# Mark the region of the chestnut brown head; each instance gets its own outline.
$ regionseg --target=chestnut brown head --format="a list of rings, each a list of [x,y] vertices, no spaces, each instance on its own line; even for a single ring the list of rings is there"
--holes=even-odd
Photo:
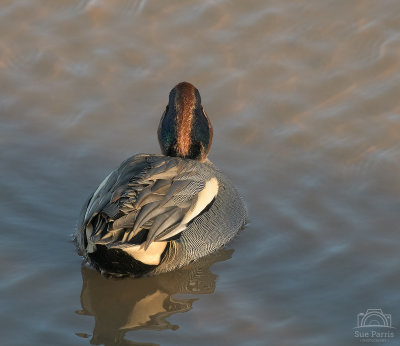
[[[191,84],[187,82],[182,82],[175,86],[171,91],[169,95],[169,102],[161,118],[158,130],[158,137],[162,153],[165,155],[202,161],[206,160],[209,151],[212,143],[213,131],[210,121],[201,104],[201,99],[199,91]]]

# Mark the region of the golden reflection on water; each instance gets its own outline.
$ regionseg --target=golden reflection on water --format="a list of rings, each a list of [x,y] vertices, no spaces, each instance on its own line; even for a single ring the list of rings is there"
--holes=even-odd
[[[107,0],[10,1],[0,1],[0,234],[0,309],[2,316],[1,345],[85,345],[89,343],[134,344],[130,339],[170,345],[244,344],[249,345],[352,345],[351,331],[357,313],[370,308],[382,308],[399,322],[400,310],[399,276],[400,144],[400,1],[322,0],[177,1]],[[69,240],[82,204],[92,189],[127,157],[140,152],[159,153],[156,131],[171,88],[184,79],[197,86],[214,128],[214,138],[209,159],[232,179],[248,206],[250,224],[234,244],[236,256],[222,264],[218,281],[209,268],[219,257],[164,276],[120,281],[108,280],[87,268],[82,268],[83,288],[78,258]],[[209,294],[193,305],[198,293]],[[78,299],[82,289],[82,308]],[[175,296],[190,293],[190,297]]]
[[[144,329],[157,330],[171,329],[175,330],[180,327],[171,323],[166,319],[175,313],[186,312],[192,309],[192,303],[198,299],[197,295],[214,293],[217,276],[211,272],[210,267],[214,263],[230,259],[234,250],[220,249],[220,250],[188,266],[172,272],[156,276],[136,279],[124,279],[106,278],[93,269],[82,264],[82,282],[81,301],[82,309],[77,314],[95,316],[95,325],[92,336],[91,343],[96,345],[135,344],[125,339],[125,334],[129,331]],[[190,298],[174,297],[178,294],[190,294]],[[83,337],[88,335],[77,332],[76,335]]]

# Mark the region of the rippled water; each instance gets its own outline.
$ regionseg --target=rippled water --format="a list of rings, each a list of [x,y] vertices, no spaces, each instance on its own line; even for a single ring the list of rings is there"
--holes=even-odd
[[[155,345],[363,345],[354,335],[358,314],[374,308],[392,315],[394,337],[384,339],[386,345],[400,344],[400,231],[400,3],[396,1],[164,1],[3,1],[0,5],[0,191],[1,201],[0,283],[1,345]],[[205,107],[214,125],[214,140],[210,159],[233,180],[246,201],[249,212],[249,224],[245,231],[226,249],[178,271],[152,278],[109,280],[81,264],[70,238],[84,199],[104,177],[126,157],[139,152],[159,153],[155,132],[171,87],[184,79],[198,86]]]

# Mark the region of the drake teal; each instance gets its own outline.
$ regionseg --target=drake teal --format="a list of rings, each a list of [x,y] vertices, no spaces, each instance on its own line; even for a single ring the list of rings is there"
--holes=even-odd
[[[106,275],[117,276],[140,276],[146,274],[152,275],[174,270],[213,252],[227,243],[243,228],[246,222],[246,214],[242,199],[228,178],[217,169],[207,158],[212,143],[213,131],[210,121],[202,106],[199,92],[191,83],[183,82],[175,86],[169,94],[169,102],[161,118],[158,130],[158,137],[162,155],[150,154],[138,154],[129,158],[107,176],[85,203],[80,215],[75,239],[79,254],[83,256],[89,264]]]

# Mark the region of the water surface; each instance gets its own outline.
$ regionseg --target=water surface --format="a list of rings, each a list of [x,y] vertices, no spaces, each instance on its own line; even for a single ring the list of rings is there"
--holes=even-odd
[[[400,213],[400,4],[396,1],[164,1],[27,1],[3,1],[0,6],[0,193],[1,199],[0,286],[1,340],[4,345],[337,345],[363,345],[353,334],[358,314],[374,308],[392,315],[395,337],[386,339],[385,346],[400,343],[399,217]],[[185,79],[200,88],[204,106],[214,126],[214,140],[209,159],[232,179],[246,202],[250,221],[245,231],[224,250],[189,267],[154,278],[108,280],[82,265],[70,240],[82,203],[103,178],[125,158],[139,152],[160,153],[155,133],[171,87]]]

